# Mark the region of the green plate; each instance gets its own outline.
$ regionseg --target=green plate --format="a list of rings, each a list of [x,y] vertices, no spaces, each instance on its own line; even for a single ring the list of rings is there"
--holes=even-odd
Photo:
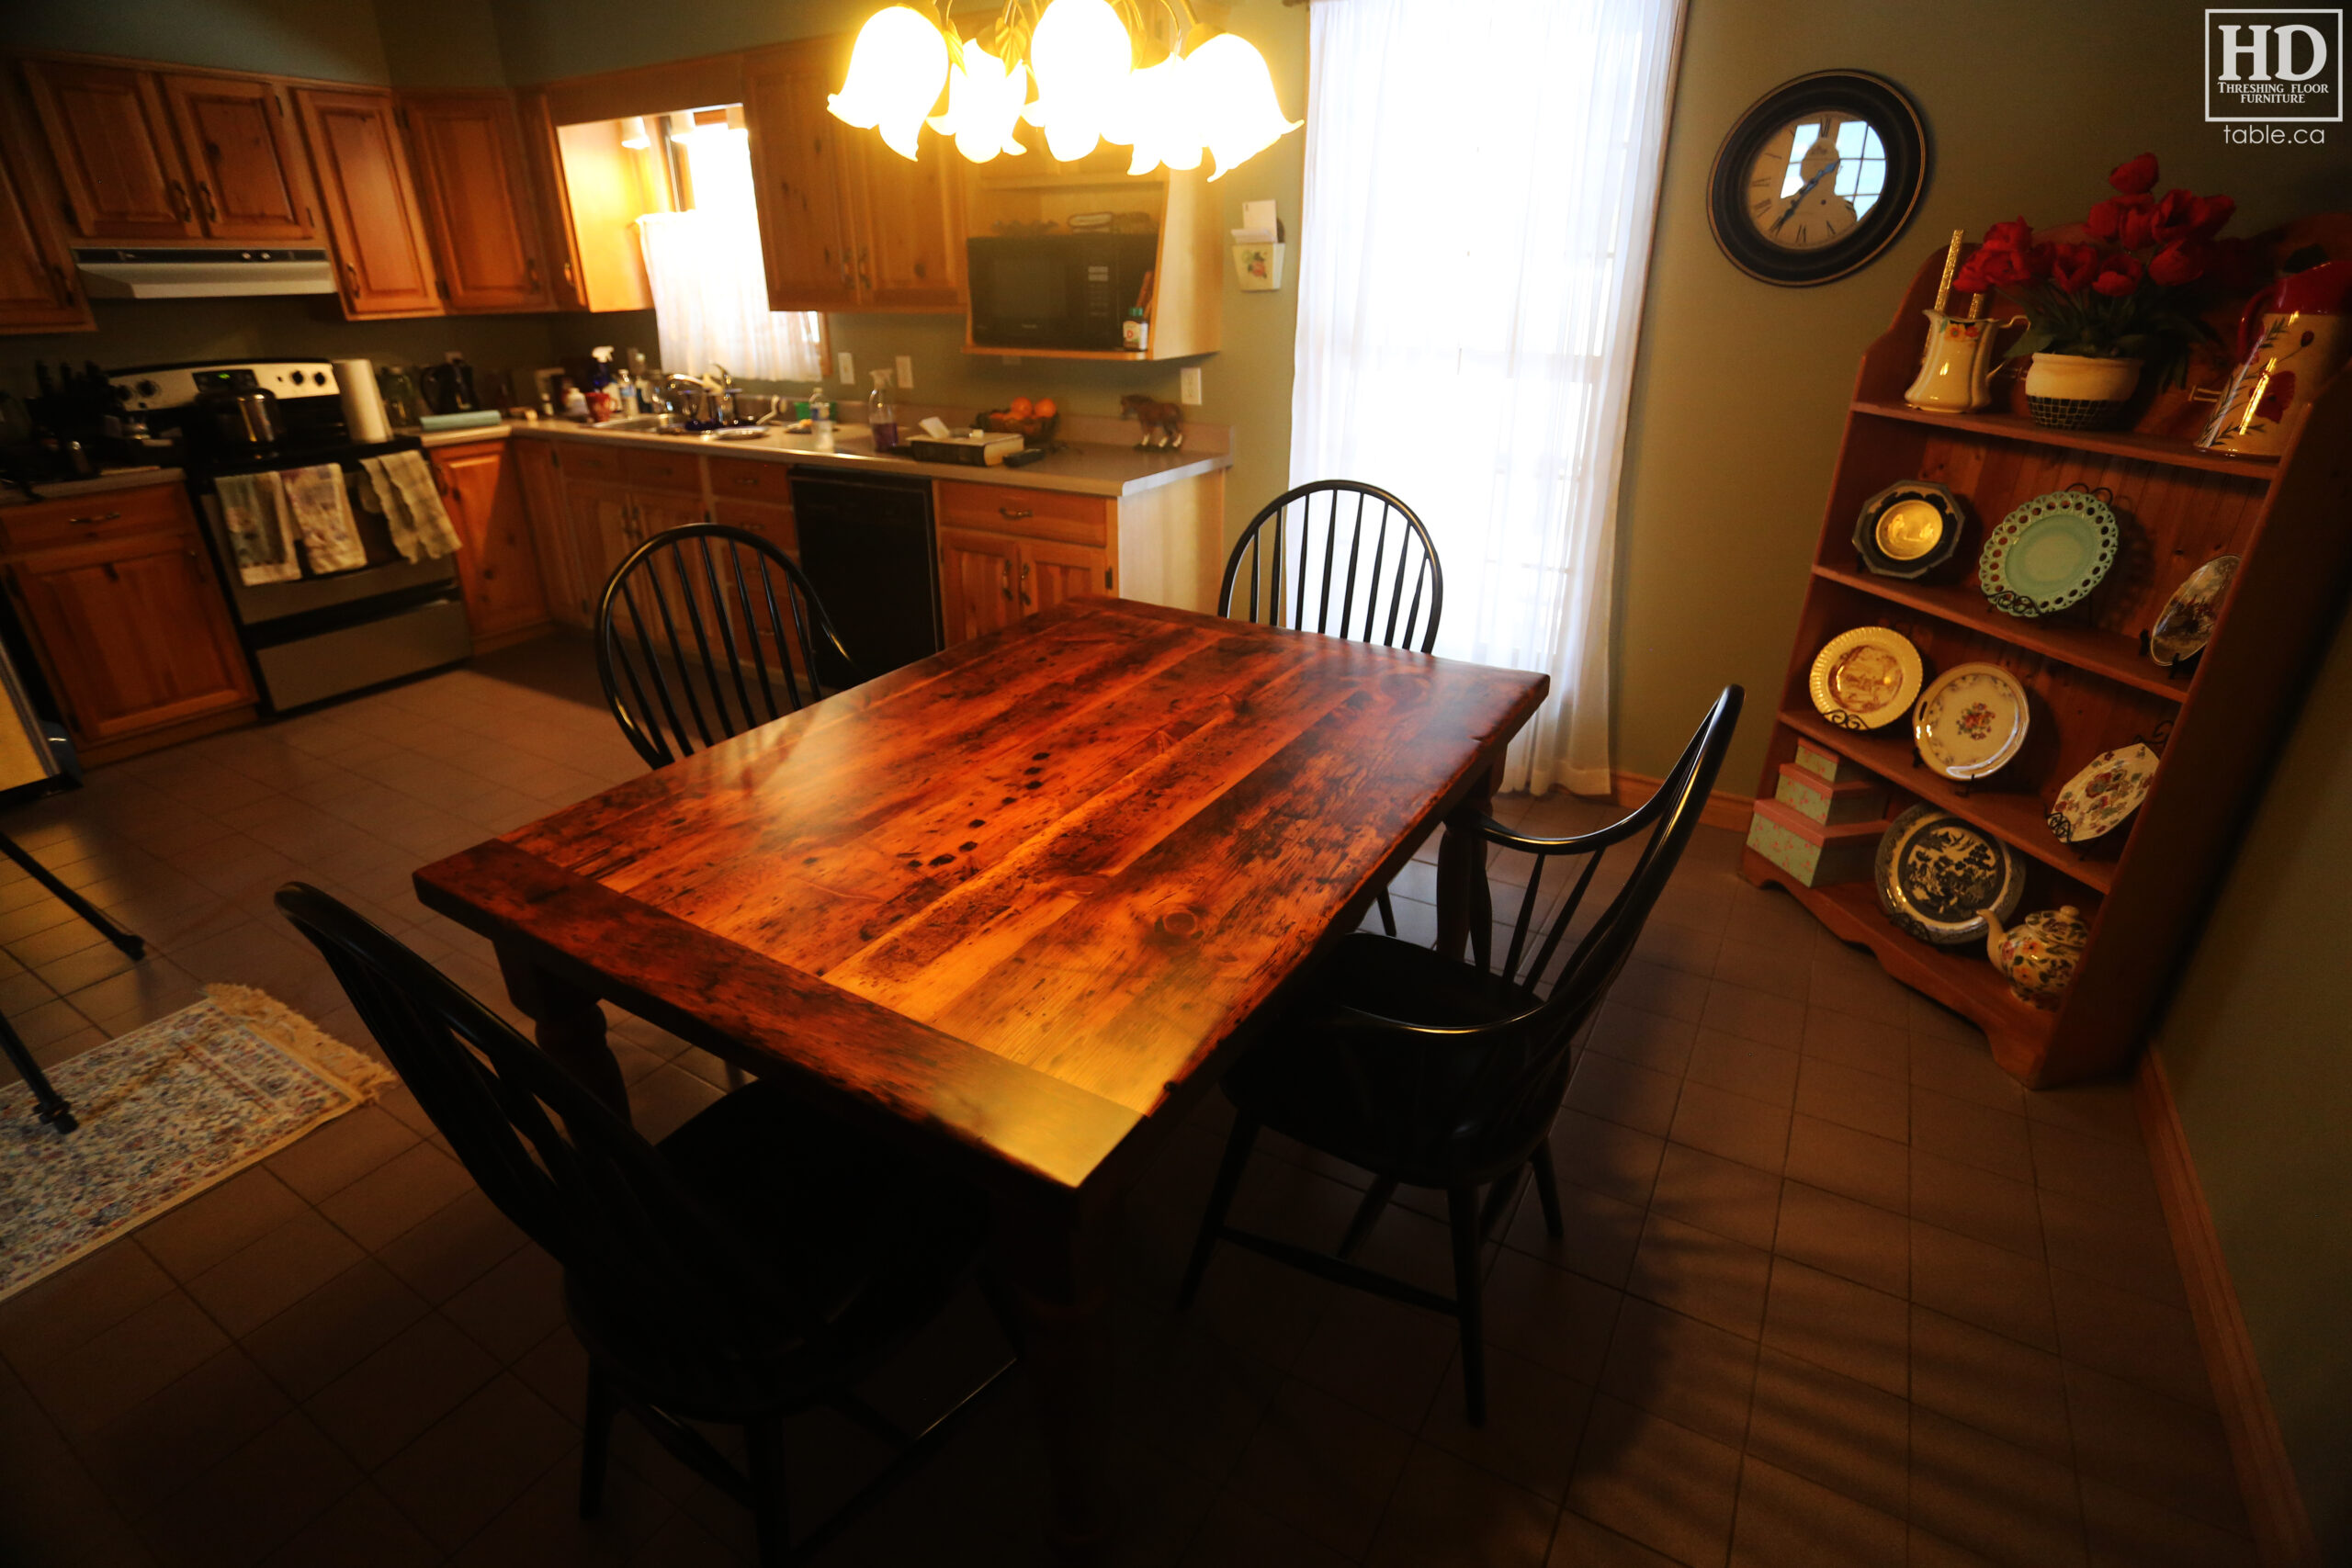
[[[2119,555],[2120,531],[2112,508],[2088,491],[2064,491],[2035,497],[2010,513],[1987,538],[1979,559],[1980,588],[1996,608],[2020,617],[2038,616],[2071,606],[2085,598],[2105,576]]]

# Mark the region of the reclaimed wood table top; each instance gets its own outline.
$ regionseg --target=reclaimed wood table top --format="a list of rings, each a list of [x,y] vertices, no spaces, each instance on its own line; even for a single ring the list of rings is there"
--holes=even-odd
[[[1433,826],[1474,792],[1548,688],[1545,677],[1117,600],[1080,599],[902,669],[419,871],[423,901],[548,969],[759,1070],[797,1072],[1066,1188],[1076,1189],[1321,947],[1338,940]]]

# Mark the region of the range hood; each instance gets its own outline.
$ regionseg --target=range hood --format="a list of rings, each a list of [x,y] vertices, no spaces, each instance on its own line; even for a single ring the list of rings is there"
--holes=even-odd
[[[335,293],[334,270],[324,249],[163,249],[85,248],[74,252],[84,290],[92,299],[173,299]]]

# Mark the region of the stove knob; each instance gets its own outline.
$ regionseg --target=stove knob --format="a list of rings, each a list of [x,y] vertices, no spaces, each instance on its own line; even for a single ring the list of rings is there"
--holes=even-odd
[[[298,369],[290,372],[290,379],[292,383],[298,386],[303,382],[304,373]]]
[[[134,389],[138,395],[143,398],[151,398],[156,395],[160,389],[153,379],[141,379],[136,385]]]

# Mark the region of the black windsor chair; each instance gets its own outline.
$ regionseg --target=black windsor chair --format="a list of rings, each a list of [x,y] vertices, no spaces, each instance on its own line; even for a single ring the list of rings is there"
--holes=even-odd
[[[1489,970],[1483,942],[1476,963],[1365,932],[1345,937],[1311,991],[1269,1027],[1264,1043],[1236,1064],[1222,1084],[1238,1112],[1182,1286],[1180,1303],[1191,1303],[1219,1240],[1233,1242],[1329,1280],[1457,1317],[1469,1420],[1483,1425],[1485,1407],[1480,1282],[1480,1247],[1530,1171],[1552,1236],[1564,1232],[1548,1138],[1574,1063],[1573,1043],[1621,970],[1695,827],[1736,727],[1743,693],[1735,685],[1723,691],[1668,776],[1648,801],[1613,826],[1556,840],[1523,835],[1490,818],[1483,824],[1487,843],[1535,857],[1500,967]],[[1266,1127],[1369,1171],[1375,1177],[1333,1255],[1243,1231],[1227,1224],[1228,1210],[1258,1134]],[[1451,1300],[1351,1261],[1400,1185],[1440,1189],[1446,1192],[1455,1282]],[[1623,883],[1541,991],[1608,850],[1641,840]],[[1539,890],[1555,861],[1566,868],[1584,862],[1558,909],[1538,925]]]
[[[578,1506],[583,1517],[599,1511],[613,1419],[625,1408],[687,1466],[753,1510],[761,1564],[776,1565],[809,1557],[946,1438],[951,1424],[1013,1366],[1009,1359],[920,1434],[907,1434],[851,1390],[936,1315],[980,1255],[986,1202],[978,1193],[876,1146],[766,1081],[725,1097],[654,1145],[501,1019],[404,946],[317,888],[294,883],[278,892],[277,905],[325,957],[379,1043],[485,1195],[563,1268],[567,1315],[590,1360]],[[782,1453],[784,1416],[817,1404],[836,1409],[901,1450],[889,1468],[794,1548],[790,1544]],[[741,1424],[746,1435],[748,1475],[731,1464],[689,1421]]]
[[[1325,479],[1298,486],[1272,500],[1246,526],[1228,558],[1219,592],[1219,614],[1261,625],[1285,626],[1428,653],[1432,649],[1442,609],[1443,574],[1427,528],[1404,502],[1376,487],[1352,480]],[[1384,931],[1393,938],[1398,929],[1385,886],[1376,896]],[[1319,532],[1314,516],[1319,498],[1324,514]]]

